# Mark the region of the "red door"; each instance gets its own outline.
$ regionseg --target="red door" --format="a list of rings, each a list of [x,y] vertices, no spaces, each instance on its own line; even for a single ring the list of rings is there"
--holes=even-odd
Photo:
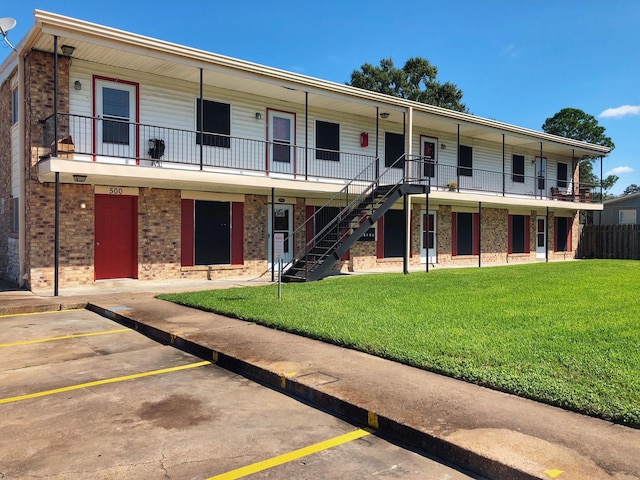
[[[95,280],[121,278],[137,278],[137,196],[95,195],[95,243],[94,247],[95,267]]]

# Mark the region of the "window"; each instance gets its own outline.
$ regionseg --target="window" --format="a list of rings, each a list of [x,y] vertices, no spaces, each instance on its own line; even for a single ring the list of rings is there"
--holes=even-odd
[[[12,91],[12,125],[14,125],[18,122],[19,118],[19,100],[18,89],[16,89]]]
[[[478,234],[479,230],[479,217],[477,213],[472,213],[454,212],[452,215],[452,256],[463,255],[477,255],[479,242]]]
[[[340,157],[339,124],[317,120],[316,121],[316,159],[323,160],[339,161]]]
[[[405,146],[404,135],[395,133],[387,132],[385,134],[385,167],[404,168],[404,159],[397,161],[405,154]]]
[[[571,251],[571,219],[566,217],[555,217],[555,252],[566,252]]]
[[[637,209],[620,209],[619,212],[619,225],[628,224],[637,224]]]
[[[12,202],[12,232],[17,233],[19,232],[19,198],[17,197],[13,197]]]
[[[524,183],[525,179],[524,175],[525,171],[525,159],[524,155],[518,155],[514,154],[512,157],[512,181],[515,183]]]
[[[102,111],[104,120],[103,125],[103,143],[107,143],[123,145],[129,145],[130,97],[130,91],[105,87],[102,89]]]
[[[557,186],[561,188],[566,188],[567,186],[567,164],[565,163],[558,163],[557,168]]]
[[[196,143],[211,146],[227,148],[231,147],[230,134],[231,119],[230,118],[231,108],[230,104],[207,100],[203,100],[202,104],[203,106],[202,125],[201,127],[200,100],[196,98],[196,130],[204,132],[196,134]]]
[[[458,176],[472,176],[472,147],[463,145],[460,145],[459,148],[458,171]]]
[[[220,265],[243,264],[243,203],[182,199],[181,238],[181,257],[183,266],[204,265]]]
[[[526,215],[509,215],[509,229],[508,233],[509,239],[509,249],[508,253],[530,253],[530,232],[529,221],[530,217]]]

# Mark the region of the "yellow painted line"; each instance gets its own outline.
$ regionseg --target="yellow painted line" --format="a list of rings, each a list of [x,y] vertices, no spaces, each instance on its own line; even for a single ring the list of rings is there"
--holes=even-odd
[[[2,344],[0,344],[0,348],[3,347],[9,347],[23,345],[33,344],[75,338],[94,336],[128,332],[133,330],[126,328],[125,329],[121,329],[105,331],[88,333],[67,335],[63,336],[46,338]]]
[[[156,375],[194,368],[212,364],[208,360],[195,363],[146,372],[119,377],[110,378],[61,388],[8,398],[0,399],[0,404],[4,404],[9,403],[45,396],[86,388],[113,383]]]
[[[371,431],[359,429],[352,432],[321,442],[282,455],[260,462],[209,478],[208,480],[230,480],[237,479],[280,465],[287,463],[306,456],[364,437],[372,433]]]
[[[23,316],[42,315],[46,314],[65,313],[84,310],[85,309],[68,309],[64,310],[56,310],[40,312],[27,313],[13,314],[0,315],[0,318],[18,317]]]
[[[554,469],[552,470],[546,470],[544,473],[548,475],[549,477],[553,478],[557,478],[565,471]]]

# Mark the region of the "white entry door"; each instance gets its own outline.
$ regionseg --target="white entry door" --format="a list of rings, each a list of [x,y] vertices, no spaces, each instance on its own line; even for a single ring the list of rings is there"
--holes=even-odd
[[[97,156],[109,157],[110,162],[121,162],[127,164],[135,164],[138,156],[137,121],[137,85],[101,79],[96,79],[95,84],[95,113],[96,121],[94,142]]]
[[[433,264],[437,263],[436,240],[436,211],[429,211],[428,215],[426,214],[426,210],[421,210],[421,263],[425,264],[427,262]]]
[[[293,230],[293,205],[277,204],[270,212],[268,223],[269,229],[269,240],[268,249],[269,267],[273,268],[272,253],[272,246],[273,234],[282,233],[285,239],[283,249],[283,263],[285,266],[293,260],[293,240],[292,236]],[[273,210],[275,215],[270,215]]]
[[[538,216],[536,219],[536,259],[546,259],[547,243],[547,234],[546,217],[542,216]]]
[[[269,161],[268,170],[273,173],[295,174],[295,114],[291,113],[274,110],[268,110],[268,129]]]

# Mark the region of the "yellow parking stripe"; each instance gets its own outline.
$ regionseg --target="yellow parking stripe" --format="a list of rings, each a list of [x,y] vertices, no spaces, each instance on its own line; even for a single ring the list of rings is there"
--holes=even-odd
[[[10,314],[0,315],[0,318],[5,318],[25,316],[41,315],[48,314],[65,313],[85,310],[81,308],[77,309],[54,310],[39,312],[26,313],[14,314]]]
[[[281,465],[306,456],[361,438],[372,433],[371,431],[359,429],[352,432],[309,446],[260,462],[209,478],[208,480],[229,480],[238,479],[276,466]]]
[[[103,335],[132,331],[131,329],[125,328],[126,329],[121,329],[105,331],[88,333],[67,335],[63,336],[32,340],[16,342],[12,343],[0,344],[0,348],[3,347],[8,347],[40,343],[67,339],[85,337]]]
[[[202,361],[200,362],[168,368],[119,377],[110,378],[61,388],[8,398],[0,399],[0,404],[10,403],[28,399],[51,395],[64,392],[113,383],[140,378],[167,373],[194,368],[212,364],[208,361]]]

